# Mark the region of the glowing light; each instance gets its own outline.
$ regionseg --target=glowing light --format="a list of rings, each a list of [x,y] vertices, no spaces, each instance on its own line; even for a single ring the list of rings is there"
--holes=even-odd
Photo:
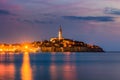
[[[26,48],[24,49],[28,49],[28,45],[23,46]]]
[[[32,80],[32,70],[31,69],[29,56],[28,52],[25,52],[24,56],[23,57],[23,63],[21,68],[21,72],[22,80]]]
[[[3,49],[0,49],[0,51],[3,51]]]
[[[14,53],[19,52],[34,52],[34,53],[38,51],[39,51],[40,48],[36,47],[35,47],[30,43],[24,43],[22,44],[17,44],[11,45],[13,44],[4,45],[3,47],[3,43],[1,46],[0,44],[0,54],[2,54],[2,52],[6,52],[9,53],[7,52],[11,53],[12,51],[12,53],[16,52]]]

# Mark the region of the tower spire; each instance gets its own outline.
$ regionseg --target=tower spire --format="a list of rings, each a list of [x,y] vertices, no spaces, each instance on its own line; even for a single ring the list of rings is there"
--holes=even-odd
[[[62,28],[60,24],[58,35],[59,40],[63,38],[62,35]]]

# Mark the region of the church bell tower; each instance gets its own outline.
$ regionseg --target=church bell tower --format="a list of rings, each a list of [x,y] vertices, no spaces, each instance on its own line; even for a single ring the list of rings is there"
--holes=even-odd
[[[63,39],[62,35],[62,31],[61,24],[59,30],[58,34],[58,38],[59,40]]]

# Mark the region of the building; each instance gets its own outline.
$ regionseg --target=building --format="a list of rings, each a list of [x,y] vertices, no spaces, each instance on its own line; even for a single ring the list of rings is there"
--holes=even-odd
[[[49,39],[51,40],[46,42],[45,40],[41,45],[40,48],[42,52],[103,52],[103,49],[102,48],[91,45],[89,45],[86,43],[79,41],[75,41],[70,39],[64,38],[63,39],[62,31],[62,27],[60,26],[58,33],[58,37],[53,38]]]
[[[59,40],[63,39],[62,35],[62,31],[61,24],[59,30],[58,34],[58,38]]]
[[[53,41],[60,40],[64,39],[62,35],[62,29],[61,25],[60,25],[58,33],[58,37],[54,38],[51,38],[50,41],[55,42]]]

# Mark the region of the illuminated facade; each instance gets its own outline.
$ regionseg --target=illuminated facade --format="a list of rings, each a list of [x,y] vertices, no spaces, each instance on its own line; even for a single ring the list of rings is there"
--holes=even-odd
[[[58,34],[58,38],[59,40],[63,39],[62,34],[62,30],[61,26],[60,26]]]
[[[54,38],[51,38],[48,42],[47,40],[41,41],[30,42],[29,44],[29,42],[17,44],[0,44],[0,53],[3,52],[40,52],[38,51],[47,52],[103,52],[103,49],[98,46],[94,45],[90,45],[86,43],[79,41],[74,41],[70,39],[63,38],[62,34],[62,30],[61,25],[58,32],[58,36]]]
[[[62,29],[61,24],[58,32],[58,37],[54,38],[51,38],[50,41],[54,42],[56,40],[60,40],[64,39],[62,35]]]

